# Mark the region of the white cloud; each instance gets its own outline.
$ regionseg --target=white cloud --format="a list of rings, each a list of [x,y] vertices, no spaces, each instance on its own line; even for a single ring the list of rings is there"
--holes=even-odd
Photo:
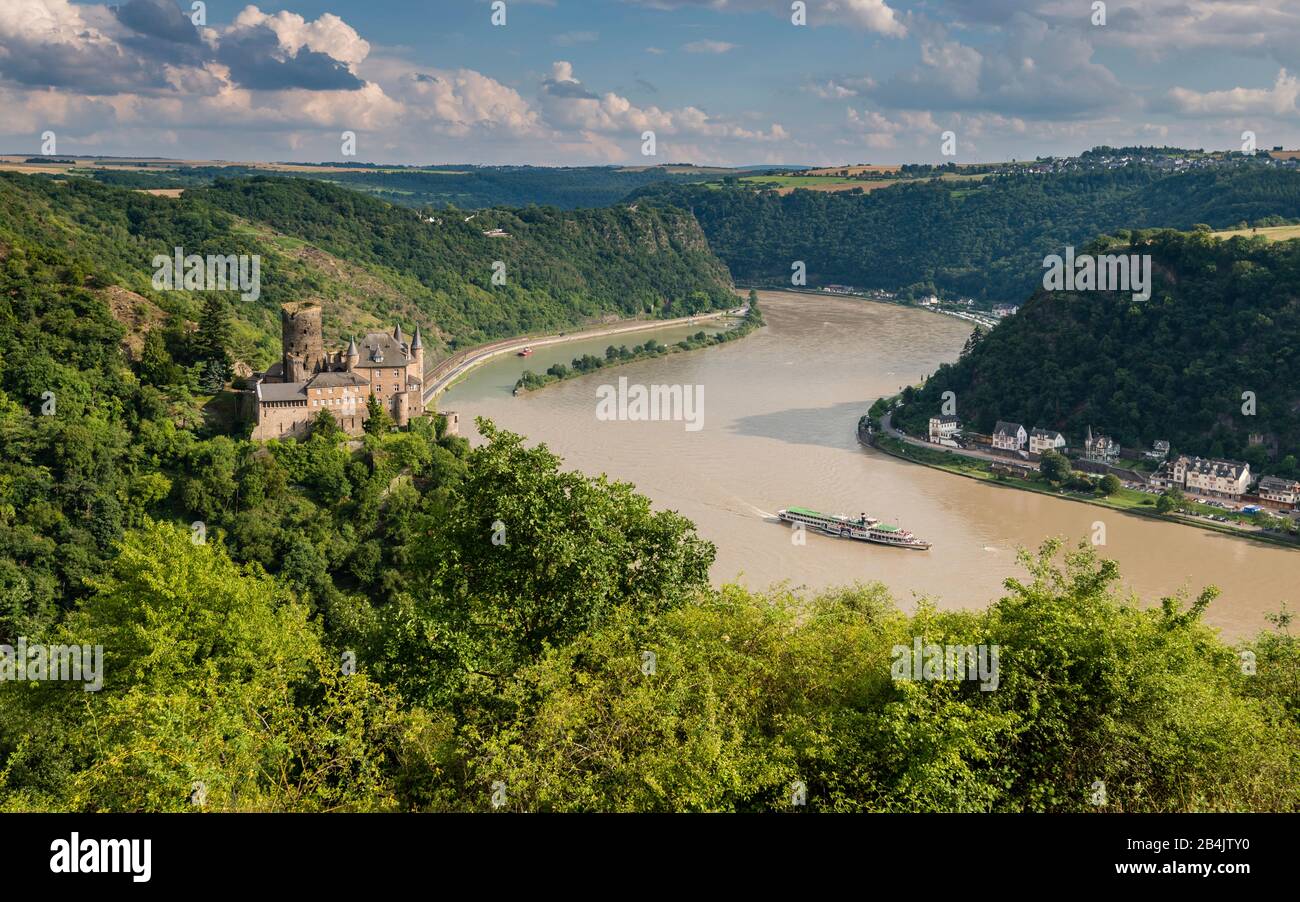
[[[348,64],[361,63],[369,53],[370,45],[351,27],[335,14],[326,13],[310,23],[300,15],[283,10],[273,15],[264,14],[258,7],[251,5],[244,8],[236,17],[234,23],[235,28],[252,28],[260,25],[268,28],[275,33],[282,48],[291,54],[296,54],[303,47]]]
[[[884,0],[828,0],[824,5],[825,11],[841,21],[892,37],[901,37],[907,34],[907,30],[893,9],[886,5]]]
[[[1169,91],[1168,100],[1179,114],[1190,116],[1260,116],[1269,117],[1292,116],[1300,113],[1300,80],[1282,68],[1270,88],[1250,88],[1236,87],[1227,90],[1199,92],[1176,86]]]

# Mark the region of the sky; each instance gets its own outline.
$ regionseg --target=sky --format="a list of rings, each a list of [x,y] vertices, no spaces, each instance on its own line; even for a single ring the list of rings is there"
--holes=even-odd
[[[680,163],[750,165],[992,161],[1073,154],[1100,144],[1242,149],[1245,131],[1262,147],[1300,148],[1300,0],[777,0],[308,0],[251,4],[221,0],[128,0],[120,5],[58,0],[0,0],[0,152],[37,154],[51,131],[57,153],[231,160],[578,165]],[[956,155],[942,155],[944,133],[951,131]]]

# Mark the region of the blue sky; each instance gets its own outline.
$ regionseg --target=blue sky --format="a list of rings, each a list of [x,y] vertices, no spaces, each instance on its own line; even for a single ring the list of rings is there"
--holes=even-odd
[[[1300,0],[1111,0],[1102,23],[1092,0],[806,0],[806,26],[793,25],[791,0],[505,0],[506,25],[494,26],[490,0],[339,0],[251,4],[210,0],[201,24],[191,22],[190,0],[130,0],[120,5],[52,0],[0,0],[0,151],[36,152],[46,131],[55,132],[58,152],[266,160],[341,160],[343,131],[356,133],[356,160],[414,163],[642,164],[652,162],[747,164],[939,161],[943,131],[955,132],[959,162],[1078,152],[1096,144],[1167,144],[1238,149],[1243,131],[1254,132],[1261,147],[1300,145]],[[656,156],[642,154],[644,131],[655,132]]]

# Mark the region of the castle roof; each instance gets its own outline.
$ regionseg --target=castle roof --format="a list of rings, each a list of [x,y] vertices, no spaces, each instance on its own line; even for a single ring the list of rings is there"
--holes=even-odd
[[[267,382],[263,381],[256,385],[258,403],[292,401],[306,401],[305,383],[289,383]]]
[[[368,333],[362,338],[360,358],[355,367],[362,368],[378,368],[405,367],[414,361],[405,345],[386,333]]]
[[[346,356],[355,356],[359,354],[354,336],[350,337],[348,346],[346,350]]]
[[[327,388],[365,386],[370,384],[367,380],[351,372],[333,372],[327,371],[316,374],[303,385],[308,388]]]
[[[412,351],[423,349],[423,343],[420,329],[417,325],[414,340],[410,347]]]

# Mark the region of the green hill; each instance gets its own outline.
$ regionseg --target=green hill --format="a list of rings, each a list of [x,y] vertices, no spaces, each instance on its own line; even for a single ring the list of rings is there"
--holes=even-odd
[[[1116,437],[1124,446],[1147,445],[1156,439],[1168,439],[1178,451],[1251,460],[1256,469],[1293,473],[1300,444],[1300,389],[1295,378],[1300,362],[1300,241],[1270,242],[1262,238],[1218,239],[1206,234],[1164,231],[1136,236],[1133,252],[1151,254],[1155,287],[1150,301],[1135,303],[1127,293],[1038,291],[1018,311],[969,347],[957,363],[941,367],[920,390],[908,389],[899,422],[921,433],[947,391],[955,392],[959,416],[978,431],[989,432],[999,418],[1062,431],[1076,443],[1089,425]],[[1278,455],[1271,460],[1265,446],[1248,447],[1252,432],[1278,444]],[[1256,413],[1243,414],[1243,392],[1254,392]]]
[[[933,180],[899,185],[864,193],[797,190],[784,195],[729,181],[720,185],[644,187],[633,198],[675,205],[695,213],[712,247],[739,282],[789,286],[793,261],[805,261],[809,286],[836,284],[917,294],[943,292],[990,301],[1017,301],[1034,290],[1043,257],[1121,228],[1190,228],[1201,222],[1220,228],[1279,217],[1284,220],[1300,217],[1300,171],[1243,164],[1176,174],[1149,167],[1049,174],[992,176],[976,184]]]
[[[120,286],[169,314],[196,320],[202,294],[155,291],[151,286],[153,257],[183,246],[187,254],[258,254],[261,258],[261,296],[252,303],[227,295],[235,318],[236,355],[254,365],[271,363],[278,349],[278,304],[313,296],[325,302],[327,332],[335,336],[396,320],[421,325],[434,343],[432,353],[507,335],[565,329],[610,316],[671,316],[732,304],[728,271],[713,255],[693,218],[675,209],[619,207],[565,212],[546,207],[461,214],[446,210],[430,222],[418,213],[337,186],[305,179],[218,180],[212,187],[190,189],[180,198],[158,197],[80,179],[0,174],[0,243],[62,250],[92,289]],[[496,261],[504,263],[505,285],[491,284]],[[497,228],[509,237],[488,237]]]

